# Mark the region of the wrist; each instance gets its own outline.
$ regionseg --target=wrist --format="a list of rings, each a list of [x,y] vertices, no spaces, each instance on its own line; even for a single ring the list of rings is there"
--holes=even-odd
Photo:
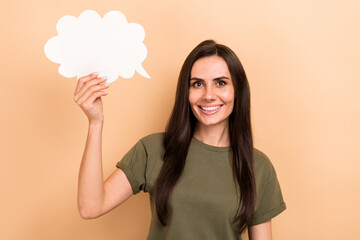
[[[102,119],[100,120],[93,120],[89,121],[89,126],[94,126],[95,127],[99,126],[103,126],[104,120]]]

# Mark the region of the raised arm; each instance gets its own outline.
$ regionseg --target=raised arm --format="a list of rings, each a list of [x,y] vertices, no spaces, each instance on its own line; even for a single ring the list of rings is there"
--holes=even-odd
[[[81,216],[86,219],[95,218],[100,216],[111,210],[125,201],[133,194],[130,183],[121,169],[116,169],[110,177],[104,183],[103,179],[102,156],[102,132],[104,119],[102,102],[101,97],[107,95],[103,90],[109,87],[103,83],[107,79],[97,78],[97,74],[92,74],[83,78],[79,78],[74,95],[74,100],[82,109],[87,116],[89,121],[89,125],[87,139],[80,167],[78,181],[78,209]]]

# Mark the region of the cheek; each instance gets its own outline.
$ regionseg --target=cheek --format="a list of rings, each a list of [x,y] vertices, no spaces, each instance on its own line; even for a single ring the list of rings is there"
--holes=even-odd
[[[191,106],[195,104],[196,104],[198,98],[196,92],[195,92],[191,90],[189,90],[189,102]]]
[[[229,104],[234,103],[234,93],[233,91],[230,91],[222,93],[221,98],[224,103],[228,103]]]

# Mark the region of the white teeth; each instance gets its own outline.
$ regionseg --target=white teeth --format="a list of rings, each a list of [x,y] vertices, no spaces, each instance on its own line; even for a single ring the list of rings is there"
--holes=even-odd
[[[212,111],[217,109],[221,107],[220,104],[219,106],[209,107],[205,107],[201,106],[201,110],[202,109],[206,111]]]

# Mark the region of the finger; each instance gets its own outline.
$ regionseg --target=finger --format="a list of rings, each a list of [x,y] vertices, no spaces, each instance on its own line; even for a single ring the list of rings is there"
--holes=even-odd
[[[104,83],[106,80],[106,78],[102,77],[103,78],[98,78],[91,80],[87,81],[78,92],[74,97],[75,102],[76,101],[81,98],[82,98],[83,94],[84,96],[88,90],[94,86],[107,86],[107,87],[109,86],[108,82],[107,84],[101,84]],[[87,97],[89,95],[85,96]]]
[[[96,99],[102,96],[104,96],[108,94],[108,92],[106,91],[97,91],[99,92],[95,92],[88,97],[85,102],[93,103]]]
[[[74,94],[74,95],[77,94],[77,93],[87,81],[94,79],[98,76],[98,73],[96,72],[94,73],[92,73],[86,76],[82,77],[78,79],[76,88]]]
[[[105,89],[109,87],[109,85],[108,85],[102,84],[104,85],[96,85],[89,88],[88,91],[87,91],[81,96],[80,96],[78,100],[74,100],[76,101],[78,105],[80,105],[84,102],[87,101],[87,100],[89,97],[90,96],[94,93]]]
[[[108,94],[108,92],[104,91],[97,91],[99,92],[95,92],[90,95],[88,99],[87,99],[80,105],[84,108],[83,109],[89,110],[88,109],[92,108],[94,103],[96,99],[102,96],[104,96]]]
[[[104,85],[97,85],[90,87],[91,88],[87,90],[89,91],[86,91],[83,95],[79,96],[78,95],[78,99],[73,99],[78,103],[76,104],[80,105],[87,100],[89,96],[95,92],[97,92],[105,89],[109,87],[109,85],[102,84]]]

